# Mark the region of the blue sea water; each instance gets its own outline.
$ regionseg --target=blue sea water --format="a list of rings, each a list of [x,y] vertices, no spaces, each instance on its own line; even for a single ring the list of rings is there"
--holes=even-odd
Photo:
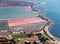
[[[0,7],[0,19],[4,19],[15,18],[21,18],[34,16],[37,14],[34,12],[29,11],[26,7],[20,7],[22,6],[16,7],[18,6],[14,7],[10,7],[12,6],[8,7]]]
[[[44,16],[45,16],[52,20],[52,24],[49,29],[50,33],[55,36],[59,38],[60,38],[60,0],[29,0],[27,1],[38,2],[44,2],[44,3],[37,6],[35,8],[43,12]],[[27,0],[25,0],[25,1],[26,1]]]
[[[52,20],[52,24],[50,28],[49,29],[50,33],[55,36],[59,38],[60,38],[60,0],[23,0],[26,1],[41,2],[45,2],[45,4],[41,4],[35,7],[36,9],[41,10],[44,14],[46,16]],[[13,17],[11,18],[15,17],[14,18],[22,16],[20,15],[23,14],[22,17],[29,16],[32,16],[37,15],[33,12],[32,14],[32,12],[28,12],[26,9],[25,11],[23,10],[24,11],[23,13],[19,7],[15,7],[11,8],[12,7],[7,7],[3,8],[5,7],[1,8],[0,6],[0,18],[10,18]],[[7,11],[6,12],[6,10],[7,10]],[[26,14],[26,12],[27,12],[27,13]],[[24,15],[25,13],[25,16]],[[8,17],[6,17],[6,16],[7,16]]]
[[[50,33],[55,36],[59,38],[60,38],[60,0],[32,0],[34,1],[41,2],[45,2],[45,4],[43,6],[42,4],[37,7],[36,8],[42,11],[44,14],[46,16],[52,20],[52,24],[49,29]],[[40,7],[41,6],[43,7]]]

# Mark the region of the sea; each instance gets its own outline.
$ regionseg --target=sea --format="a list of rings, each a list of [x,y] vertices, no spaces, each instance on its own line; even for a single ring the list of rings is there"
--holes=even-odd
[[[41,4],[34,6],[34,7],[40,11],[42,11],[44,16],[45,16],[51,20],[52,22],[51,27],[50,25],[49,32],[54,36],[60,38],[60,0],[24,0],[23,1],[27,1],[30,2],[28,1],[33,2],[43,2]],[[34,11],[33,14],[30,10],[29,13],[26,9],[25,11],[25,7],[22,12],[22,9],[21,11],[22,7],[0,7],[0,18],[4,18],[2,19],[9,18],[13,18],[26,17],[36,16],[36,13]],[[20,1],[22,1],[22,0],[19,0]],[[17,1],[17,0],[14,0],[16,1]],[[25,15],[24,16],[24,14],[25,14]]]
[[[52,22],[51,27],[50,25],[49,32],[54,36],[60,38],[60,0],[32,0],[35,2],[43,2],[43,3],[37,6],[36,9],[37,9],[43,12],[43,15],[49,18]]]

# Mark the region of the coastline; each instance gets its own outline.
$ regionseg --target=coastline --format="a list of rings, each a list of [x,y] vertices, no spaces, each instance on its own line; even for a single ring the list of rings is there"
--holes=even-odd
[[[23,4],[23,6],[30,6],[31,8],[30,10],[32,9],[32,11],[34,11],[38,13],[38,16],[37,17],[41,18],[47,21],[47,23],[43,26],[43,30],[46,31],[47,34],[54,39],[56,40],[60,40],[60,39],[54,36],[49,32],[48,28],[50,27],[50,25],[53,22],[48,18],[44,16],[43,15],[41,11],[37,10],[33,7],[34,6],[34,3],[31,4],[31,5],[28,4],[28,5],[25,4],[29,2],[26,2]],[[5,5],[7,3],[0,5],[0,6],[16,6],[16,5],[14,5],[15,3],[13,5]],[[19,3],[17,5],[21,3]],[[35,3],[38,4],[38,3]],[[16,2],[17,3],[17,2]],[[19,5],[20,6],[20,5]],[[22,6],[22,5],[21,5]]]
[[[36,32],[35,33],[38,32],[39,33],[39,32],[44,35],[45,37],[48,38],[50,42],[54,42],[55,44],[60,44],[60,39],[54,36],[49,32],[49,28],[51,26],[52,22],[50,19],[43,15],[43,12],[40,11],[39,10],[36,10],[36,8],[33,7],[33,6],[31,6],[28,4],[29,5],[29,10],[34,11],[34,12],[37,12],[37,16],[36,17],[40,19],[40,18],[44,20],[47,22],[42,26],[41,27],[39,26],[40,27],[38,31],[35,30]],[[35,38],[33,37],[32,38],[28,38],[26,40],[28,39],[31,40],[32,39],[34,41],[37,38],[38,41],[38,37]],[[1,20],[3,20],[2,18]],[[6,19],[4,19],[5,21]],[[23,39],[25,40],[24,38]],[[34,5],[32,4],[32,5]],[[37,19],[37,20],[39,20]],[[34,38],[34,40],[33,39]],[[25,5],[24,5],[25,6]],[[27,6],[26,6],[27,7]],[[35,20],[36,20],[36,19]],[[33,20],[32,20],[33,21]],[[40,20],[41,21],[41,20]],[[22,24],[23,24],[23,23]],[[40,25],[40,24],[39,24]],[[31,29],[31,28],[30,28]],[[35,28],[36,29],[36,28]],[[34,32],[34,31],[33,32]],[[3,36],[4,37],[4,36]],[[9,38],[8,38],[9,39]],[[18,38],[19,39],[19,38]],[[20,42],[20,41],[19,41]],[[18,43],[17,43],[18,44]],[[22,44],[22,43],[21,44]],[[50,44],[50,43],[49,43]]]
[[[48,34],[50,38],[51,37],[53,39],[58,41],[59,43],[60,41],[60,39],[52,35],[49,31],[50,30],[48,30],[51,25],[52,21],[48,18],[43,15],[41,11],[37,10],[36,10],[33,6],[32,11],[34,11],[38,13],[38,16],[36,16],[42,18],[42,19],[47,21],[47,23],[46,24],[42,26],[43,30],[47,33],[47,36]]]

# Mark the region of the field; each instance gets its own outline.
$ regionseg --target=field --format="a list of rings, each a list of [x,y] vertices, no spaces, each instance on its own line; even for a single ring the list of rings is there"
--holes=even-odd
[[[29,37],[25,34],[15,34],[17,35],[12,35],[13,38],[25,38]]]

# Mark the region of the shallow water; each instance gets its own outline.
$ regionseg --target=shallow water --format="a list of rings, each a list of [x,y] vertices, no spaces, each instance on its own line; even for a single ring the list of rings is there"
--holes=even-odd
[[[33,1],[33,2],[46,2],[46,4],[41,4],[41,5],[35,7],[36,9],[41,10],[44,14],[46,16],[52,20],[52,24],[51,27],[49,28],[50,33],[57,37],[60,38],[60,0],[30,0],[30,1]],[[36,15],[35,12],[32,13],[32,12],[29,12],[25,10],[24,12],[21,11],[20,7],[7,7],[5,8],[3,7],[3,8],[0,8],[0,18],[17,18],[17,17],[28,17],[29,16],[30,17],[30,16],[35,16]],[[29,0],[26,0],[26,1],[29,1]],[[22,15],[22,14],[24,14]],[[24,0],[25,1],[25,0]],[[24,9],[23,10],[24,10]],[[25,15],[24,15],[25,14]]]
[[[34,16],[37,14],[34,12],[29,11],[26,7],[0,7],[0,16],[1,20],[3,17],[3,19],[8,18],[21,18]]]
[[[42,2],[46,2],[46,4],[42,5],[41,5],[37,7],[36,8],[42,11],[44,14],[46,16],[52,20],[52,24],[49,29],[50,33],[55,36],[59,38],[60,38],[60,0],[37,0],[38,3],[39,1]],[[41,6],[44,8],[39,7]]]

